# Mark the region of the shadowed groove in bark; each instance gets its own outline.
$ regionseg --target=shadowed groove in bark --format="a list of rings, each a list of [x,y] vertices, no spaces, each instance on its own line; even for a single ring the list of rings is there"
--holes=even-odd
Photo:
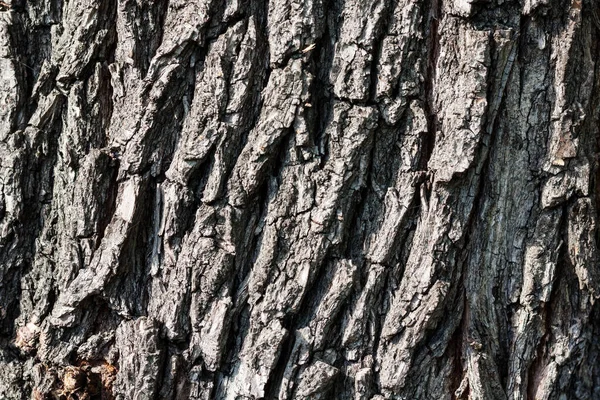
[[[438,29],[440,14],[442,7],[442,0],[430,0],[429,13],[427,19],[428,23],[427,54],[425,89],[424,107],[427,118],[427,124],[428,130],[422,157],[421,162],[422,170],[426,169],[434,147],[438,126],[437,118],[433,104],[433,88],[436,77],[435,67],[439,56],[439,42]]]

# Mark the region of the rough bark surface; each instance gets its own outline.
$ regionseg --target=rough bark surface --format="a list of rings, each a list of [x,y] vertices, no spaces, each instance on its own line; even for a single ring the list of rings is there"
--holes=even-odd
[[[600,4],[593,0],[39,0],[1,0],[0,5],[0,399],[507,399],[600,399],[600,268],[598,259],[600,190],[599,146],[600,86]]]

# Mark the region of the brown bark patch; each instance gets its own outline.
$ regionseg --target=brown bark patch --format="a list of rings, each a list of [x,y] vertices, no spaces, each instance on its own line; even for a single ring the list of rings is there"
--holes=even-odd
[[[112,390],[112,386],[116,375],[117,369],[112,365],[104,361],[98,362],[92,362],[82,361],[76,366],[69,366],[64,369],[55,389],[53,393],[53,398],[57,400],[114,400],[114,396]]]

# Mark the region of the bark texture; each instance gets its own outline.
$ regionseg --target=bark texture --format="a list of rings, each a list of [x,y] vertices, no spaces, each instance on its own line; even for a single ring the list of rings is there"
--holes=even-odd
[[[599,132],[600,96],[600,4],[593,0],[119,0],[1,0],[0,5],[0,399],[373,399],[600,399]]]

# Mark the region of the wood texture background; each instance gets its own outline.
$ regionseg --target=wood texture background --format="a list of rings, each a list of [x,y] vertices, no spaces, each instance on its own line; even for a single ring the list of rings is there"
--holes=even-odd
[[[593,0],[116,0],[3,0],[0,4],[0,399],[336,399],[371,400],[394,399],[600,399],[600,270],[598,256],[600,60],[600,4]]]

